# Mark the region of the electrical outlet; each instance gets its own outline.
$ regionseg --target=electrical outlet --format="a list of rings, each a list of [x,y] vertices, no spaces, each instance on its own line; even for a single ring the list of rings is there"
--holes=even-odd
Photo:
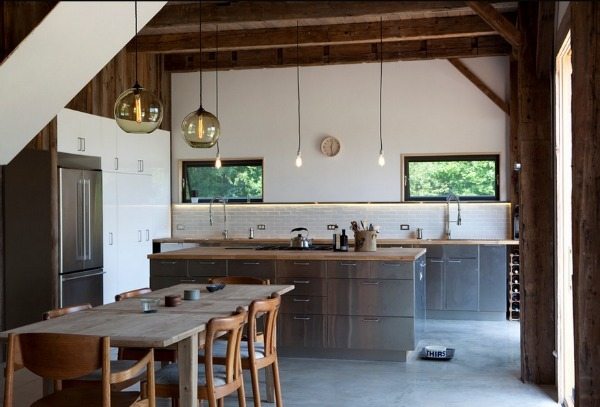
[[[337,224],[327,224],[327,230],[335,230],[339,227],[338,226]]]
[[[183,224],[177,224],[176,227],[177,230],[185,230],[185,225]]]
[[[257,230],[266,230],[266,225],[262,224],[258,224],[257,226]]]
[[[400,227],[401,230],[410,230],[410,226],[407,224],[401,224]]]

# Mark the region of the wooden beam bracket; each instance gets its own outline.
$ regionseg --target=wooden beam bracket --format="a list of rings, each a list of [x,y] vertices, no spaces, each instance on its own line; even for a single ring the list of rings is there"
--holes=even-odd
[[[510,111],[507,103],[490,88],[474,73],[461,61],[455,58],[449,58],[448,61],[460,72],[479,89],[493,102],[502,110],[508,115],[510,116]]]
[[[521,33],[504,15],[494,8],[494,6],[487,2],[479,1],[466,1],[466,4],[482,18],[487,23],[493,28],[515,48],[519,48],[522,42]]]

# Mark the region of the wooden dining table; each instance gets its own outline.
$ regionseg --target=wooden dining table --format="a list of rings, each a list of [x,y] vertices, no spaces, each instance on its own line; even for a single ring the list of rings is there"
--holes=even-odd
[[[142,296],[100,306],[87,310],[65,315],[59,318],[39,322],[6,331],[0,333],[0,341],[6,341],[9,333],[19,333],[42,332],[110,336],[111,346],[118,347],[163,348],[175,346],[177,350],[179,373],[180,406],[197,406],[198,364],[198,354],[199,336],[205,329],[210,318],[226,316],[233,312],[240,306],[247,308],[253,300],[267,298],[273,293],[284,294],[294,289],[294,285],[227,285],[223,289],[210,293],[203,284],[181,284],[148,293]],[[184,298],[184,290],[199,289],[201,293],[199,300],[183,300],[180,305],[173,307],[166,307],[164,301],[165,295],[180,295]],[[140,298],[153,298],[159,300],[154,313],[143,313]]]

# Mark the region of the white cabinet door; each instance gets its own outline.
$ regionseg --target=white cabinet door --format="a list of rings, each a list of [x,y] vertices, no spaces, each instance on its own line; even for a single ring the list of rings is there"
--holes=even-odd
[[[117,138],[116,140],[118,126],[114,120],[106,118],[101,118],[101,133],[102,143],[100,156],[101,158],[101,167],[103,171],[118,171],[117,146]]]
[[[103,235],[104,279],[104,303],[114,302],[114,296],[120,292],[118,280],[119,267],[118,260],[118,216],[117,193],[117,173],[104,171],[103,174]]]
[[[152,135],[142,134],[134,134],[125,132],[119,128],[116,134],[117,142],[117,154],[119,165],[118,172],[139,173],[143,172],[143,152],[146,147],[147,139]]]
[[[101,156],[103,151],[102,122],[103,118],[101,117],[68,109],[64,109],[57,115],[57,150],[60,152],[91,156]]]

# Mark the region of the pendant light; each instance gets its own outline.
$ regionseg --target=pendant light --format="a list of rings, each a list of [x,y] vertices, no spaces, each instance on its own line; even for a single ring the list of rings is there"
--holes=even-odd
[[[114,117],[118,126],[127,133],[151,133],[159,127],[162,121],[164,109],[161,100],[151,92],[142,87],[138,82],[138,58],[137,35],[137,1],[134,2],[135,16],[135,84],[130,88],[121,93],[117,99],[114,106]]]
[[[216,100],[216,114],[218,118],[219,112],[219,107],[218,90],[219,86],[218,75],[218,54],[219,50],[218,43],[218,25],[216,25],[215,40],[215,80],[216,84],[215,88]],[[217,150],[215,162],[215,168],[220,169],[222,165],[220,154],[220,148],[218,139],[216,144]]]
[[[202,20],[201,8],[201,0],[199,6],[199,56],[200,60],[199,73],[199,93],[200,105],[198,109],[192,112],[185,117],[181,125],[183,136],[187,144],[194,148],[210,148],[216,144],[220,134],[220,124],[216,116],[205,110],[202,106]]]
[[[297,20],[297,45],[296,50],[297,72],[297,101],[298,123],[298,145],[297,154],[295,162],[296,167],[302,167],[301,146],[301,126],[300,103],[300,90],[299,67],[299,25]]]
[[[385,165],[385,161],[383,148],[382,135],[382,85],[383,63],[383,38],[382,17],[380,17],[380,69],[379,92],[379,128],[380,150],[378,164],[383,167]]]

